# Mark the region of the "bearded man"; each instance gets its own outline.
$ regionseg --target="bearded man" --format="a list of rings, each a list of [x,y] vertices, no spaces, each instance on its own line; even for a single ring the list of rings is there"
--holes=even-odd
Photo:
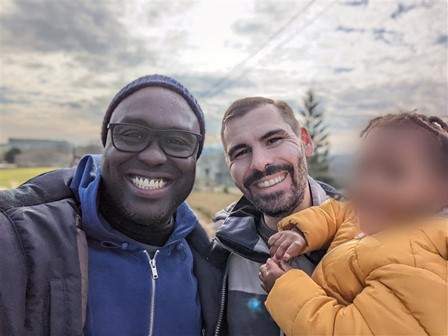
[[[287,255],[287,244],[277,247],[271,238],[277,233],[277,224],[279,220],[293,213],[323,202],[329,197],[338,197],[336,191],[330,186],[317,182],[308,176],[306,157],[313,155],[313,145],[308,131],[300,126],[291,108],[285,102],[259,97],[249,97],[234,102],[225,113],[222,123],[221,136],[232,178],[244,196],[238,201],[216,215],[214,221],[219,228],[216,239],[230,252],[227,262],[226,275],[224,279],[220,314],[215,335],[280,335],[280,330],[268,313],[264,305],[267,294],[261,287],[258,275],[260,267],[271,257],[270,250],[279,256]],[[301,256],[290,261],[291,266],[300,268],[310,274],[326,251],[317,251],[310,254]],[[291,231],[287,233],[292,241],[299,232]]]

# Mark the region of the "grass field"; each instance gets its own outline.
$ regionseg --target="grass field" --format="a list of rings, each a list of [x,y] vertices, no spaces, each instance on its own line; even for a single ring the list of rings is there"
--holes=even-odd
[[[232,194],[220,192],[202,191],[193,191],[187,199],[188,204],[192,207],[204,228],[205,228],[210,235],[214,235],[215,228],[212,224],[212,219],[214,214],[220,210],[223,209],[232,203],[238,200],[242,196],[238,194]]]
[[[4,169],[0,169],[0,189],[9,189],[14,188],[33,177],[52,170],[55,170],[56,168],[45,168],[38,167],[40,168],[24,168]]]
[[[224,208],[233,202],[239,199],[240,195],[221,192],[203,191],[193,191],[187,200],[188,204],[193,208],[201,223],[211,235],[215,231],[211,224],[213,215],[218,211]],[[17,187],[17,186],[35,176],[54,169],[56,168],[15,168],[13,169],[0,169],[0,189],[9,189]]]

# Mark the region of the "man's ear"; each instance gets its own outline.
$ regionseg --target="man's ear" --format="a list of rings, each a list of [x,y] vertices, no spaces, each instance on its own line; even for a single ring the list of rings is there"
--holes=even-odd
[[[304,147],[305,156],[308,157],[312,156],[314,152],[314,146],[310,136],[309,133],[306,128],[301,128],[300,133],[300,137]]]

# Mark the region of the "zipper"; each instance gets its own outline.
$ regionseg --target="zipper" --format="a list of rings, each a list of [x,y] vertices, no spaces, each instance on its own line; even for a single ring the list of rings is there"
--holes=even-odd
[[[214,336],[219,336],[220,332],[220,329],[223,321],[226,302],[227,288],[227,284],[228,272],[229,264],[227,263],[226,265],[225,272],[223,276],[223,280],[221,296],[221,303],[219,313],[218,320],[214,334]]]
[[[154,334],[154,323],[155,307],[156,285],[156,281],[158,278],[158,273],[156,263],[156,258],[159,252],[159,250],[156,251],[153,258],[151,258],[149,254],[146,250],[142,251],[144,252],[147,258],[151,271],[152,275],[151,292],[150,313],[149,331],[148,336],[153,336]]]

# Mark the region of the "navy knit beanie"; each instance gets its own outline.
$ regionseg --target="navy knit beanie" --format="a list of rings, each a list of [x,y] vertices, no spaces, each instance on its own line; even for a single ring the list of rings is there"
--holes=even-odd
[[[181,83],[170,77],[159,75],[149,75],[137,79],[128,84],[117,93],[111,102],[107,110],[103,120],[101,136],[103,145],[104,147],[106,144],[108,130],[107,126],[109,123],[113,112],[120,103],[127,97],[139,90],[148,87],[162,87],[173,91],[181,95],[187,102],[197,117],[200,128],[200,132],[203,137],[199,144],[197,157],[199,158],[203,148],[205,137],[205,124],[204,115],[201,108],[196,100],[192,95]]]

